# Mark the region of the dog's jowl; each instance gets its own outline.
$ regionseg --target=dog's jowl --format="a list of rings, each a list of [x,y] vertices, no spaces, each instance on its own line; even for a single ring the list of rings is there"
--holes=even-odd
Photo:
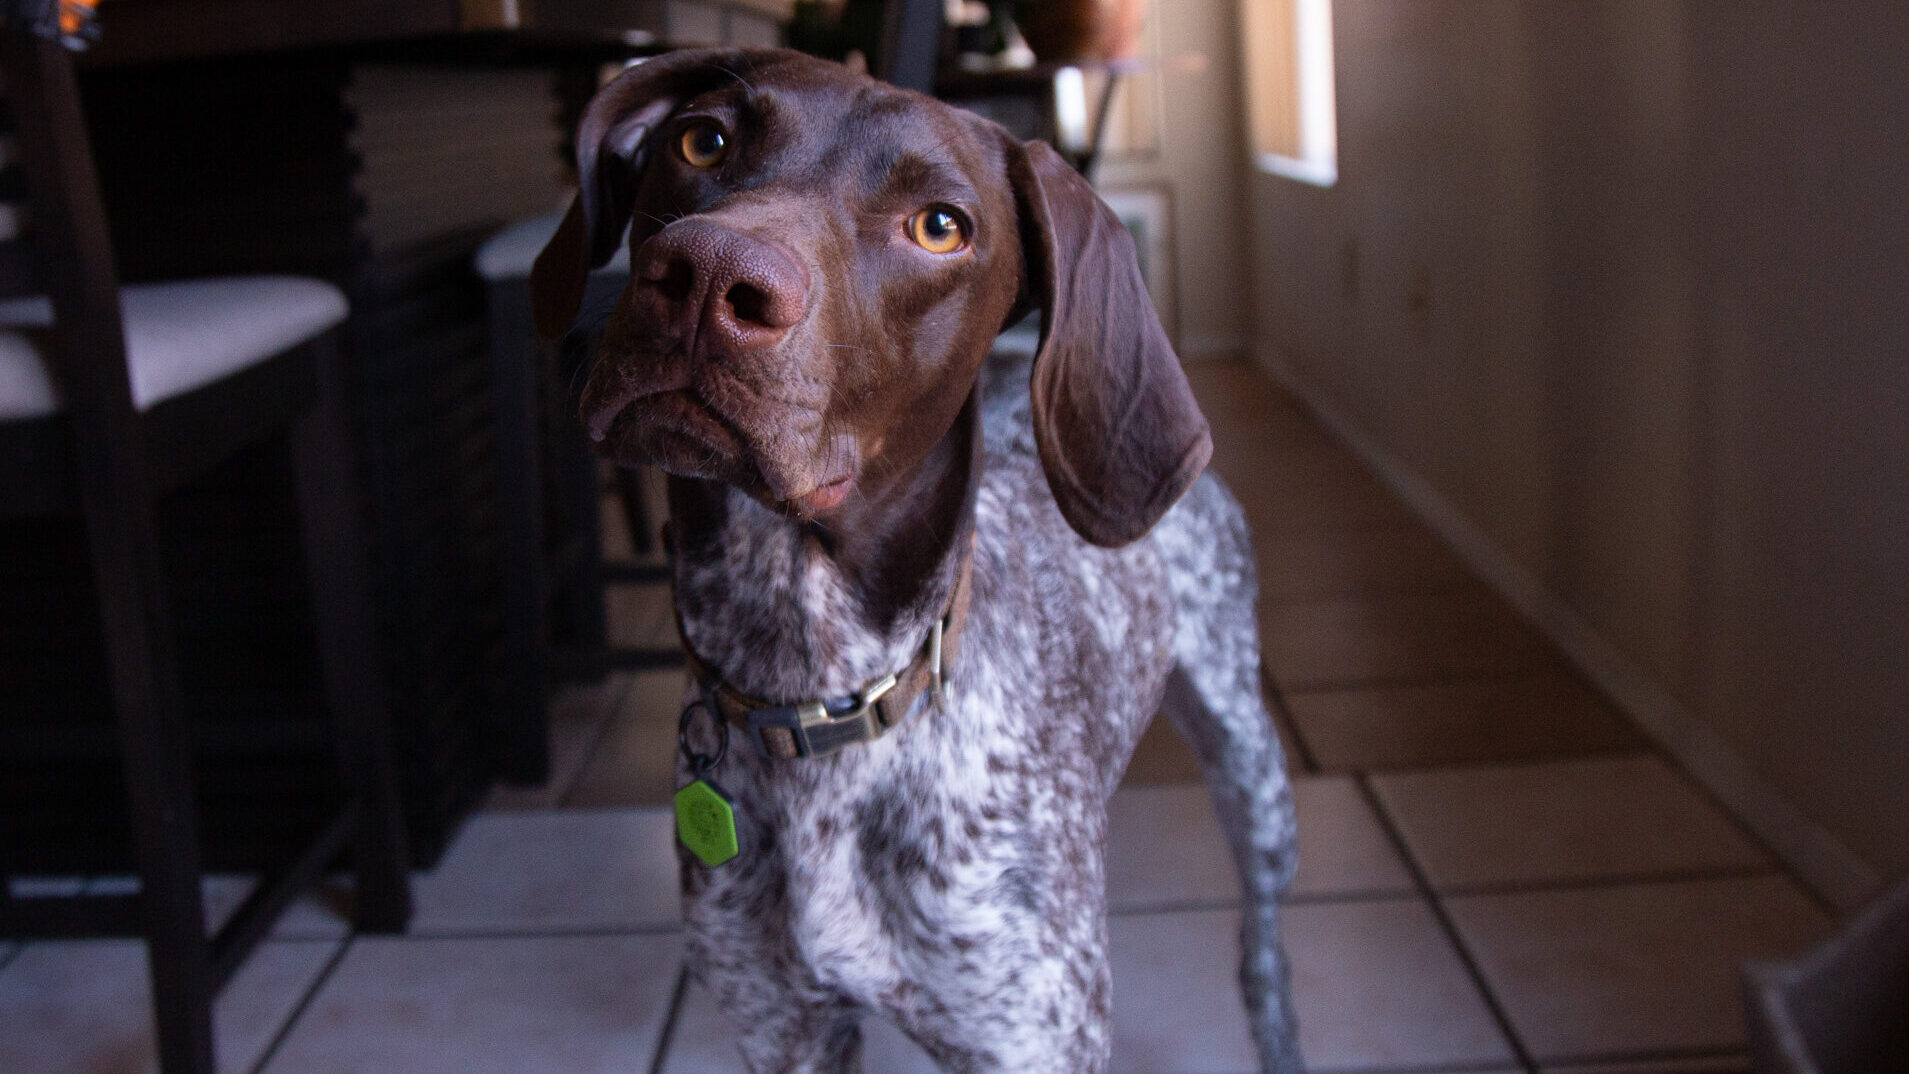
[[[630,283],[610,315],[579,415],[605,457],[669,474],[674,596],[693,677],[685,697],[680,786],[719,789],[735,838],[703,806],[681,858],[690,967],[719,1003],[750,1067],[757,1072],[859,1070],[859,1017],[879,1011],[950,1071],[1097,1072],[1109,1065],[1114,987],[1109,968],[1102,854],[1108,800],[1149,717],[1163,711],[1198,755],[1245,885],[1242,985],[1265,1071],[1299,1070],[1275,905],[1293,870],[1293,811],[1278,744],[1260,697],[1252,561],[1240,509],[1206,468],[1210,435],[1145,293],[1125,228],[1057,154],[972,115],[791,52],[741,50],[673,53],[630,69],[591,101],[578,134],[580,194],[532,276],[540,327],[559,334],[575,315],[588,269],[611,258],[629,228]],[[989,358],[1001,328],[1038,309],[1042,334],[1031,364]]]

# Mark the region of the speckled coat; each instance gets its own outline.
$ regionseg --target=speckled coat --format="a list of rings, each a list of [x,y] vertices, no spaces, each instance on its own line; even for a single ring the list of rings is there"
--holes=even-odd
[[[818,756],[770,759],[739,733],[711,777],[734,798],[743,851],[718,867],[683,854],[689,966],[720,1004],[756,1074],[859,1070],[861,1015],[880,1011],[951,1071],[1101,1072],[1109,1065],[1111,1004],[1103,866],[1107,804],[1148,717],[1163,710],[1196,751],[1244,881],[1243,987],[1265,1071],[1299,1071],[1275,902],[1293,869],[1293,807],[1277,742],[1260,697],[1251,555],[1241,513],[1216,478],[1199,476],[1211,452],[1210,432],[1148,299],[1126,228],[1054,150],[947,105],[787,51],[676,52],[625,72],[591,100],[577,134],[580,195],[531,275],[539,327],[560,334],[575,315],[591,266],[605,263],[628,228],[631,280],[609,316],[579,414],[605,457],[669,472],[676,604],[689,646],[735,691],[783,704],[848,695],[915,659],[972,549],[970,602],[940,697],[928,692],[882,737]],[[1030,362],[988,360],[1001,326],[1039,308],[1040,341]]]
[[[1147,721],[1161,704],[1199,755],[1246,883],[1244,984],[1267,1071],[1297,1070],[1274,903],[1294,868],[1292,803],[1277,742],[1260,701],[1252,560],[1242,513],[1216,477],[1203,476],[1145,539],[1116,551],[1089,546],[1068,527],[1048,493],[1030,431],[1025,370],[1011,365],[988,376],[983,467],[976,502],[972,608],[941,706],[926,694],[907,720],[880,740],[819,758],[784,763],[761,758],[740,734],[716,777],[737,802],[745,854],[714,869],[682,852],[691,965],[733,1021],[753,1071],[857,1070],[859,1012],[880,1010],[951,1071],[1102,1071],[1108,1062],[1111,999],[1102,856],[1108,800]],[[866,630],[826,556],[788,520],[737,495],[719,560],[678,562],[676,585],[690,643],[747,691],[766,697],[849,693],[913,657],[954,580],[952,555],[925,600],[881,636]]]

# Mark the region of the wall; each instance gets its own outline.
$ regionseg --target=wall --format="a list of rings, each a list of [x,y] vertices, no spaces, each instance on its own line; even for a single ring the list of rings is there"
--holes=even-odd
[[[1528,0],[1336,0],[1340,183],[1326,190],[1259,173],[1252,177],[1256,353],[1313,404],[1704,781],[1838,904],[1858,902],[1883,877],[1909,868],[1909,405],[1909,140],[1909,87],[1898,62],[1909,48],[1909,10],[1897,0],[1850,0],[1833,8],[1791,0],[1594,0],[1561,6]]]
[[[1116,105],[1123,120],[1112,133],[1115,146],[1095,173],[1096,183],[1104,189],[1148,186],[1168,189],[1174,218],[1174,296],[1177,350],[1187,359],[1244,355],[1251,327],[1244,302],[1249,248],[1241,239],[1241,223],[1246,213],[1246,152],[1241,139],[1240,66],[1234,0],[1153,0],[1140,50],[1152,67],[1144,74],[1129,78],[1118,92],[1131,98]],[[1141,144],[1121,146],[1133,138]]]

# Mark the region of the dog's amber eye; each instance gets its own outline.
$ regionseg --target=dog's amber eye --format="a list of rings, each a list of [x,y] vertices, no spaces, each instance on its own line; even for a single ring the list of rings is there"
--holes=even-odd
[[[711,124],[699,123],[683,131],[679,138],[677,148],[682,159],[694,167],[705,168],[713,166],[723,160],[728,148],[728,143],[721,131]]]
[[[910,216],[907,222],[907,232],[911,240],[924,249],[937,254],[956,253],[968,243],[968,237],[964,220],[948,206],[932,205]]]

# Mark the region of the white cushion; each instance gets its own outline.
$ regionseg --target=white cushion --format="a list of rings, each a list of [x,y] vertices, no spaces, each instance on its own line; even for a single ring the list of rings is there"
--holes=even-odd
[[[344,294],[327,282],[302,277],[255,276],[130,285],[121,289],[121,306],[133,402],[141,411],[216,381],[308,341],[344,321],[349,309]],[[45,416],[64,409],[40,352],[45,335],[30,330],[52,326],[51,302],[42,296],[0,302],[0,421]]]
[[[491,236],[478,249],[475,256],[476,273],[487,282],[493,283],[503,280],[527,278],[537,256],[557,230],[564,216],[563,210],[523,219],[512,223]],[[623,244],[600,271],[627,272],[628,251],[626,230]]]

